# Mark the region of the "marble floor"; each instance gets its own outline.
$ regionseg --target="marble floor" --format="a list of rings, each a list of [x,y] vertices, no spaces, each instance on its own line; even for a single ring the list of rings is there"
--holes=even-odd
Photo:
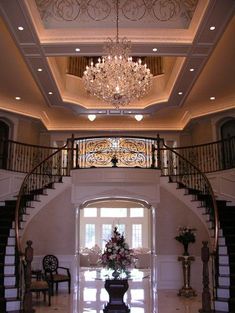
[[[80,288],[72,294],[70,295],[64,290],[59,291],[58,295],[52,297],[51,306],[50,308],[43,300],[43,296],[33,295],[33,303],[36,313],[50,313],[54,312],[63,313],[103,313],[103,308],[105,304],[109,299],[107,291],[104,288],[104,280],[105,278],[102,272],[93,270],[80,272]],[[185,313],[196,313],[201,306],[200,297],[186,298],[177,296],[177,290],[159,290],[155,295],[152,291],[149,272],[143,271],[136,271],[129,281],[129,287],[124,298],[125,303],[129,305],[132,313]]]

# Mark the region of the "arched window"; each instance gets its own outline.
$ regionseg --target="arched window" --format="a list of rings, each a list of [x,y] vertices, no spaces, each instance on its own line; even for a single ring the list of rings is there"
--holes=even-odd
[[[5,169],[7,164],[7,141],[9,138],[9,127],[5,122],[0,120],[0,168]]]
[[[223,140],[222,147],[222,155],[223,167],[224,169],[228,169],[234,167],[235,163],[235,152],[234,148],[235,142],[235,119],[229,119],[222,124],[220,128],[221,139]]]

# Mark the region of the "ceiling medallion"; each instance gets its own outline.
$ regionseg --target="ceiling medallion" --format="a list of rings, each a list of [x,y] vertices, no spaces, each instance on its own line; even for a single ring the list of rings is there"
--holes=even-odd
[[[150,92],[152,84],[152,75],[146,64],[143,66],[141,60],[134,62],[130,56],[131,46],[131,42],[125,38],[119,38],[119,0],[117,0],[117,20],[116,18],[117,33],[115,39],[108,38],[104,48],[105,55],[98,59],[98,63],[94,64],[91,62],[90,66],[87,66],[83,76],[83,80],[85,88],[89,93],[111,104],[117,108],[128,104],[133,101],[138,100],[146,95]]]

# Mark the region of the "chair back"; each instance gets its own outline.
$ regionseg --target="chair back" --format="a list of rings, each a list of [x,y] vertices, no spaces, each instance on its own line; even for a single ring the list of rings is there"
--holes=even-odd
[[[56,272],[58,267],[58,260],[56,256],[52,255],[46,255],[43,259],[43,268],[45,272]]]

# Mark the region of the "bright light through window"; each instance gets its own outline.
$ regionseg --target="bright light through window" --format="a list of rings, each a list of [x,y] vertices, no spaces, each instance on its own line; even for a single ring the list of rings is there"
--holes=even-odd
[[[102,227],[102,249],[104,249],[106,242],[110,239],[112,231],[112,225],[110,224],[103,224]]]
[[[100,215],[102,217],[127,217],[127,208],[101,208]]]
[[[133,224],[132,227],[132,248],[135,248],[142,247],[142,224]]]
[[[142,217],[144,216],[144,212],[143,208],[130,208],[130,217]]]
[[[118,224],[117,226],[118,230],[121,235],[123,234],[125,238],[125,224]]]
[[[96,208],[86,207],[88,208],[84,208],[84,217],[97,217],[97,208]]]
[[[86,224],[85,227],[85,247],[90,248],[92,248],[95,244],[95,224]]]

